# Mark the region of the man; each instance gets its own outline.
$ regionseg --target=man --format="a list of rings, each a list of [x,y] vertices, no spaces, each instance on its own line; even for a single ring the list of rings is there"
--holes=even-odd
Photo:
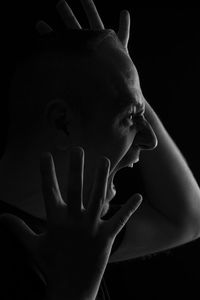
[[[8,145],[1,163],[1,172],[2,186],[0,195],[3,200],[41,219],[45,219],[45,211],[41,195],[38,163],[41,152],[48,151],[53,154],[61,194],[65,195],[68,158],[65,151],[61,152],[58,148],[66,148],[71,145],[81,145],[85,152],[85,159],[83,203],[87,208],[87,196],[91,189],[93,176],[100,154],[108,157],[111,164],[108,183],[107,198],[102,214],[102,218],[109,210],[109,203],[115,194],[112,184],[113,178],[117,171],[133,162],[136,162],[141,150],[154,149],[157,144],[156,135],[159,142],[156,150],[140,153],[140,165],[145,184],[146,192],[143,203],[133,216],[128,221],[122,242],[118,248],[109,258],[109,262],[121,261],[174,247],[198,238],[200,225],[199,187],[181,154],[168,134],[154,111],[144,98],[140,87],[138,73],[127,51],[130,25],[129,13],[123,12],[121,16],[120,28],[117,39],[116,34],[112,31],[97,45],[94,60],[81,60],[81,79],[91,78],[89,81],[85,80],[79,87],[82,94],[86,95],[93,113],[90,123],[82,127],[80,120],[63,99],[51,99],[45,107],[44,120],[42,130],[30,139],[30,135],[24,132],[23,122],[24,114],[17,118],[17,123],[13,122],[8,139]],[[92,2],[88,1],[81,1],[88,16],[92,30],[104,30],[103,24]],[[67,6],[63,1],[57,6],[69,28],[81,30],[80,25]],[[124,110],[124,105],[130,100],[128,107]],[[27,139],[29,147],[25,149]],[[21,200],[16,203],[16,198]]]

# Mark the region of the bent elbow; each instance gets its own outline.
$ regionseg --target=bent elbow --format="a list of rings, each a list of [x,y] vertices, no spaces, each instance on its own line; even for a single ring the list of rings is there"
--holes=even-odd
[[[187,217],[180,227],[180,234],[185,241],[186,242],[194,241],[195,240],[199,238],[200,238],[200,216],[197,216],[193,214],[193,215],[190,216],[190,218]]]

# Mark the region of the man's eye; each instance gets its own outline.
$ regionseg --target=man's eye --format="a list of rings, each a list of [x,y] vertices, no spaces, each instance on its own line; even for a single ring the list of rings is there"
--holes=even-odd
[[[127,125],[128,122],[128,125],[132,125],[133,124],[135,115],[132,113],[133,114],[129,114],[124,120]]]
[[[136,123],[141,122],[143,121],[144,117],[143,113],[139,113],[137,114],[132,113],[128,115],[124,120],[125,125],[132,126]]]
[[[128,120],[132,120],[133,122],[134,114],[130,114],[127,118]]]

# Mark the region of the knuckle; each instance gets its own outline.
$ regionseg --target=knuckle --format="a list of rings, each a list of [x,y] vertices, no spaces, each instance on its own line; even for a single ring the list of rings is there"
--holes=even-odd
[[[104,31],[108,32],[106,33],[112,36],[117,34],[115,32],[113,29],[109,28]]]

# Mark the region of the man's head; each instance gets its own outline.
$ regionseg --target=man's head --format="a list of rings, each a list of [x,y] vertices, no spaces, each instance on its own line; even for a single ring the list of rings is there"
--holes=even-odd
[[[8,138],[7,150],[9,153],[17,151],[21,152],[25,155],[35,151],[34,147],[42,151],[50,151],[53,155],[57,156],[58,168],[63,168],[64,155],[59,155],[57,150],[62,147],[66,148],[73,145],[82,146],[85,151],[85,171],[84,180],[86,192],[90,190],[99,156],[103,155],[109,158],[111,163],[108,192],[107,196],[111,199],[114,195],[111,186],[114,175],[118,169],[127,166],[139,156],[140,150],[155,148],[157,141],[155,135],[150,126],[144,117],[145,104],[140,87],[137,71],[133,63],[112,30],[95,32],[78,30],[70,32],[64,37],[50,35],[44,38],[40,45],[30,58],[25,60],[17,69],[10,90],[10,127]],[[65,167],[63,177],[66,171]]]
[[[93,102],[88,106],[89,100],[84,90],[89,90],[87,84],[91,84],[88,78],[87,70],[95,54],[94,50],[99,40],[103,39],[106,34],[102,32],[69,30],[65,35],[52,33],[42,37],[31,40],[26,40],[18,52],[23,49],[23,53],[17,56],[17,63],[10,83],[9,98],[9,110],[11,134],[16,130],[15,134],[23,136],[29,139],[39,130],[40,132],[44,121],[44,116],[48,116],[49,112],[55,109],[55,102],[64,101],[74,113],[79,114],[81,121],[85,123],[89,122],[90,117],[89,110]]]

